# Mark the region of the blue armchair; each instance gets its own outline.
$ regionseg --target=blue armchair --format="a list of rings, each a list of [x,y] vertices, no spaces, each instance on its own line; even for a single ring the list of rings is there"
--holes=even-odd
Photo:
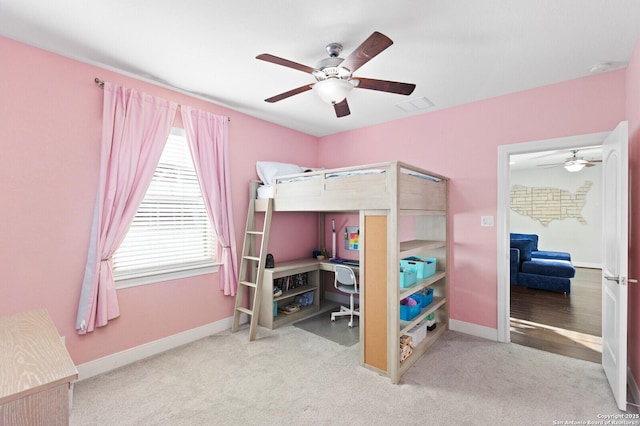
[[[510,273],[511,285],[519,285],[531,288],[567,293],[571,292],[571,280],[575,275],[575,269],[572,264],[570,254],[565,252],[538,251],[538,236],[534,234],[511,234],[510,245]]]

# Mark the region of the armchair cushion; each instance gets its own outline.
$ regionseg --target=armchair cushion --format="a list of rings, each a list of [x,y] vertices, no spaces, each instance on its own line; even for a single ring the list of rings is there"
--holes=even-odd
[[[519,261],[522,262],[531,260],[534,246],[534,241],[530,239],[512,239],[510,242],[510,247],[520,250],[520,256]]]
[[[544,259],[548,259],[561,260],[570,261],[571,259],[570,253],[566,252],[552,251],[532,251],[532,258]]]

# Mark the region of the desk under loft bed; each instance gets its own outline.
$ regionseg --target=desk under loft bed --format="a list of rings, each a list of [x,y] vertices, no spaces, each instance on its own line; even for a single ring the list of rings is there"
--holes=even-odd
[[[360,233],[360,277],[361,283],[360,306],[360,364],[388,376],[396,384],[402,376],[448,327],[447,280],[448,226],[447,221],[448,199],[448,178],[405,163],[395,161],[390,162],[315,171],[273,178],[273,187],[260,187],[258,182],[253,182],[250,191],[255,212],[266,212],[268,199],[272,197],[273,211],[301,211],[325,213],[336,212],[359,213]],[[435,274],[406,288],[400,288],[400,260],[411,256],[437,258]],[[416,316],[407,322],[400,319],[400,301],[425,288],[433,288],[433,301]],[[413,353],[401,362],[400,339],[432,314],[435,315],[436,327],[418,344],[413,346]],[[415,240],[399,241],[400,216],[413,215],[415,222]],[[320,236],[324,238],[324,218],[320,218]],[[308,268],[314,265],[308,258],[300,261]],[[291,262],[290,266],[294,269],[301,263]],[[261,286],[266,291],[273,286]],[[261,308],[269,311],[270,305]]]

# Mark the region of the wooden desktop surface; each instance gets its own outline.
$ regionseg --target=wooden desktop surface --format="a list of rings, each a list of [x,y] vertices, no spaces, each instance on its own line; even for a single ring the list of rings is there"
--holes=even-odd
[[[37,310],[0,317],[0,425],[67,424],[69,412],[69,383],[77,378],[78,373],[47,311],[43,310]]]
[[[359,270],[359,266],[347,265],[344,264],[331,262],[330,260],[321,260],[323,261],[318,261],[320,265],[320,270],[335,272],[335,266],[338,265],[347,266],[354,270],[354,272],[358,272]]]
[[[66,350],[56,329],[47,311],[43,310],[37,310],[17,314],[0,318],[0,404],[28,394],[37,392],[77,378],[77,370]]]

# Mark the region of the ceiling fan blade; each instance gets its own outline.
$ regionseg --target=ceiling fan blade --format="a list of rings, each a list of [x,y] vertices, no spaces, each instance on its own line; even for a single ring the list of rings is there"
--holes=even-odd
[[[374,90],[393,93],[405,95],[410,95],[414,90],[416,86],[415,84],[406,83],[383,80],[371,79],[367,78],[353,77],[351,81],[357,80],[358,84],[354,86],[357,88]]]
[[[350,115],[350,110],[347,101],[346,97],[344,100],[338,103],[334,104],[334,109],[338,118]]]
[[[308,66],[301,64],[282,58],[269,54],[259,54],[256,58],[264,61],[269,62],[291,68],[308,73],[313,73],[314,69]]]
[[[537,164],[538,167],[548,167],[563,166],[566,164],[564,163],[553,163],[551,164]]]
[[[313,84],[309,84],[309,85],[302,86],[277,95],[264,100],[267,102],[272,103],[273,103],[287,98],[297,94],[302,93],[306,91],[311,90]]]
[[[393,44],[393,41],[386,36],[378,32],[375,32],[367,39],[342,62],[340,66],[346,68],[353,73],[362,66],[374,57]]]

